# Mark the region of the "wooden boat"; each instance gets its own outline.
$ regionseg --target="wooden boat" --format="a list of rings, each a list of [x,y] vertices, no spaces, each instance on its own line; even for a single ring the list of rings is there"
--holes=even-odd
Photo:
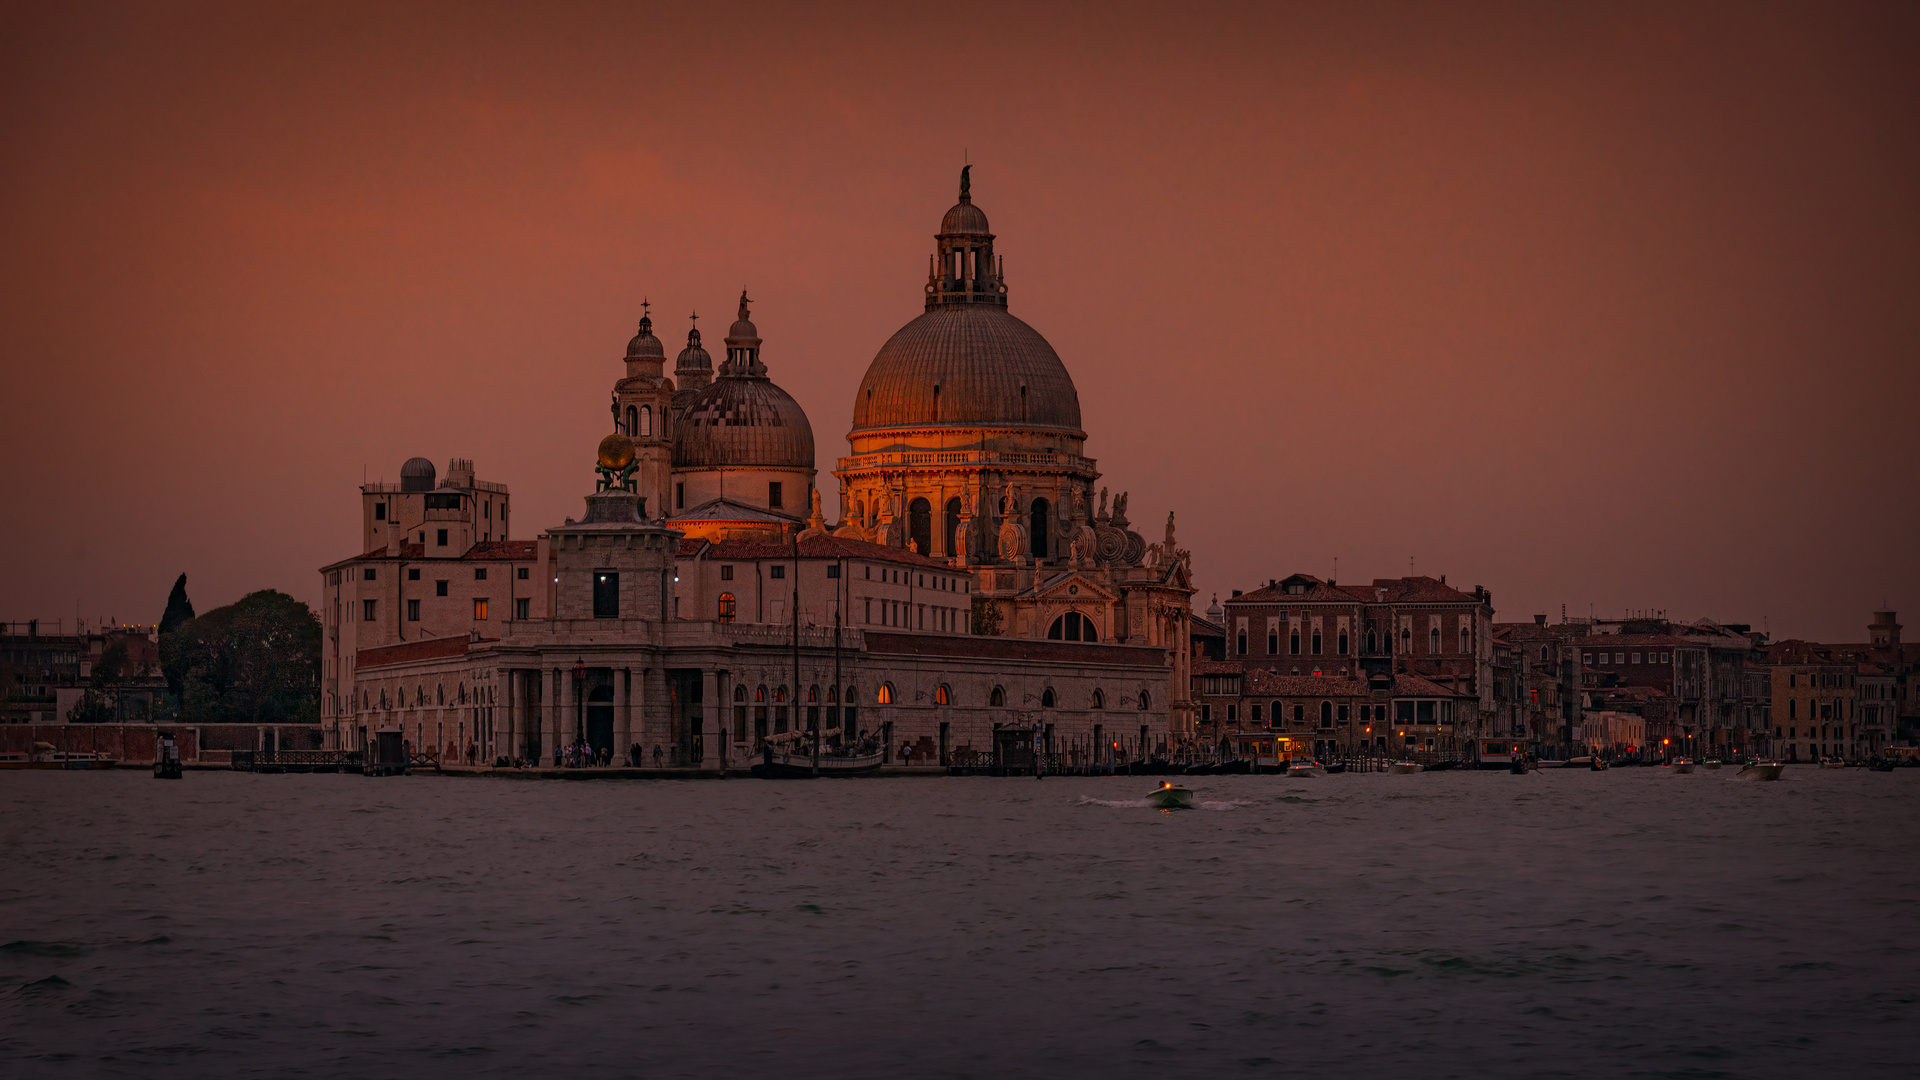
[[[1412,774],[1422,772],[1424,768],[1419,763],[1411,761],[1396,761],[1390,765],[1388,771],[1393,774]]]
[[[1347,763],[1343,761],[1338,761],[1326,764],[1322,768],[1327,775],[1342,774],[1347,770]]]
[[[763,747],[762,760],[751,767],[751,774],[759,778],[781,778],[846,777],[869,775],[877,772],[883,764],[884,752],[858,756],[823,755],[816,759],[810,754],[778,752],[769,744]]]
[[[1594,757],[1589,760],[1589,767],[1590,771],[1605,771],[1610,767],[1608,762],[1598,757]]]
[[[1743,764],[1736,778],[1766,781],[1776,781],[1781,779],[1785,763],[1774,761],[1754,761]]]
[[[1695,763],[1689,758],[1676,758],[1669,761],[1669,766],[1674,774],[1686,774],[1695,771]]]
[[[1159,787],[1148,793],[1146,799],[1154,808],[1164,811],[1180,809],[1193,809],[1192,793],[1188,788],[1174,785],[1171,781],[1162,781]]]
[[[1870,771],[1879,772],[1892,772],[1898,766],[1891,760],[1874,759],[1869,762],[1868,767]]]

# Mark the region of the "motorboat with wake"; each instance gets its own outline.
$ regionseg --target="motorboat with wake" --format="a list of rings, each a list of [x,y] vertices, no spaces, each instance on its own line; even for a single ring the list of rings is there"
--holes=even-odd
[[[1695,762],[1691,759],[1682,757],[1672,759],[1669,763],[1669,767],[1674,774],[1686,774],[1694,772],[1696,767]]]
[[[1392,774],[1412,774],[1424,771],[1424,767],[1417,762],[1410,760],[1394,761],[1388,768],[1388,772]]]
[[[1160,785],[1145,796],[1148,803],[1156,809],[1163,811],[1194,808],[1192,793],[1188,788],[1177,786],[1170,781],[1162,781]]]
[[[1743,765],[1735,778],[1765,781],[1776,781],[1781,779],[1784,769],[1784,763],[1776,761],[1750,761]]]

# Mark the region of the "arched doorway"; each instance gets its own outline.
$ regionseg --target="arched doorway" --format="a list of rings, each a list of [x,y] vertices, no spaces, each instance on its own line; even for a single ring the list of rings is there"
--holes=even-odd
[[[930,555],[932,532],[931,509],[929,501],[923,498],[916,498],[910,503],[908,511],[909,520],[908,527],[909,538],[916,545],[915,550],[922,555]]]
[[[1045,498],[1034,498],[1031,505],[1029,528],[1032,554],[1036,561],[1050,558],[1050,506]]]
[[[613,746],[614,700],[614,687],[608,682],[595,685],[589,692],[586,705],[585,732],[586,740],[596,753],[611,750]]]
[[[1093,642],[1098,641],[1098,632],[1092,620],[1077,612],[1068,612],[1055,619],[1049,629],[1047,637],[1052,640],[1078,641]]]
[[[963,505],[960,498],[955,497],[948,500],[945,507],[945,520],[944,524],[945,546],[942,554],[951,557],[957,553],[957,537]]]

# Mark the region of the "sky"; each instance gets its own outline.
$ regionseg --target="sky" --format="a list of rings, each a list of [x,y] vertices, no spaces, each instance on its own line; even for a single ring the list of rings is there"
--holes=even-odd
[[[466,458],[514,492],[516,533],[578,515],[623,349],[647,298],[671,357],[694,310],[723,321],[748,287],[771,375],[809,411],[828,493],[861,375],[884,340],[920,312],[926,260],[964,160],[1006,262],[1011,310],[1049,338],[1077,382],[1090,454],[1151,540],[1170,509],[1193,556],[1197,606],[1296,571],[1354,581],[1416,572],[1490,588],[1500,620],[1649,611],[1750,623],[1777,636],[1861,641],[1870,611],[1891,604],[1920,628],[1920,63],[1920,7],[1530,3],[1251,5],[31,4],[0,4],[0,507],[0,619],[157,621],[178,573],[201,611],[264,587],[316,599],[321,565],[356,553],[362,479],[394,481],[407,457]]]

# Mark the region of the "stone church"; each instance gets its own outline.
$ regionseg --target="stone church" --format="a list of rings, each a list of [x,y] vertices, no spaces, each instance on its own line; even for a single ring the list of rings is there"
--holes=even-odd
[[[881,346],[858,389],[848,453],[836,462],[838,522],[828,522],[817,486],[812,428],[799,402],[773,382],[744,291],[717,367],[695,325],[670,374],[649,314],[628,344],[609,404],[612,432],[601,440],[587,513],[522,542],[510,538],[506,487],[476,479],[471,462],[457,460],[443,482],[425,458],[408,462],[400,484],[362,487],[363,554],[323,567],[325,641],[323,713],[335,746],[363,746],[376,732],[400,730],[412,745],[459,757],[551,759],[562,745],[666,747],[677,763],[727,768],[803,726],[837,739],[879,734],[930,759],[986,750],[1013,736],[1083,754],[1154,754],[1190,738],[1190,554],[1178,546],[1172,512],[1151,542],[1131,526],[1127,494],[1101,486],[1070,373],[1045,337],[1010,312],[1002,260],[963,169],[959,200],[942,218],[925,288],[925,309]]]

